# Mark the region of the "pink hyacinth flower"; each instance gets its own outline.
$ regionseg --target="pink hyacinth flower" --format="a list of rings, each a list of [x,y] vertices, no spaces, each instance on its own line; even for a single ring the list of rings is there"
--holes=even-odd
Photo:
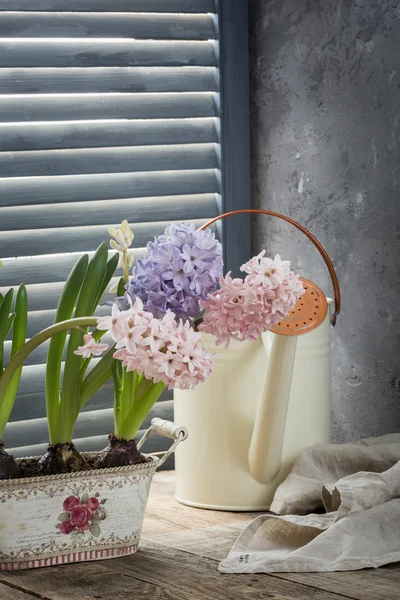
[[[284,281],[288,276],[290,272],[290,261],[282,261],[280,255],[277,254],[274,259],[269,258],[264,256],[266,252],[264,249],[260,254],[253,258],[242,266],[241,270],[248,273],[247,281],[256,285],[261,284],[269,288],[274,289]]]
[[[90,358],[92,355],[97,356],[101,355],[103,352],[109,348],[109,345],[104,343],[97,343],[91,334],[84,334],[84,345],[78,347],[73,354],[80,355],[84,358]]]
[[[118,341],[126,334],[129,328],[128,322],[129,318],[129,311],[120,311],[115,303],[114,305],[113,303],[111,316],[100,317],[97,322],[97,328],[100,330],[106,330],[110,331],[113,340]]]
[[[129,313],[128,323],[130,327],[127,334],[120,338],[116,345],[116,350],[113,355],[116,359],[121,360],[124,367],[129,371],[135,370],[155,383],[162,382],[169,388],[191,389],[206,379],[210,375],[213,362],[212,357],[202,345],[200,333],[193,331],[189,324],[177,323],[174,314],[168,310],[162,319],[157,319],[150,313],[144,312],[142,303],[138,298],[131,308],[125,312]]]
[[[265,257],[265,250],[241,267],[242,271],[248,273],[244,280],[237,278],[233,279],[229,273],[220,280],[220,289],[213,293],[208,295],[207,300],[199,303],[204,310],[203,321],[199,327],[200,331],[211,334],[215,336],[217,345],[228,347],[231,339],[239,341],[256,339],[287,315],[294,307],[298,299],[304,292],[304,288],[299,276],[290,271],[290,262],[281,260],[278,254],[273,260]]]

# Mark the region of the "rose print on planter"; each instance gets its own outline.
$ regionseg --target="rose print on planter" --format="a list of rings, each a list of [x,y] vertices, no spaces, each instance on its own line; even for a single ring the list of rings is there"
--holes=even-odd
[[[100,526],[100,522],[106,518],[106,512],[104,506],[106,499],[98,500],[99,492],[90,498],[86,492],[82,496],[76,495],[71,495],[66,498],[63,503],[63,511],[58,517],[59,522],[56,526],[62,534],[70,535],[74,535],[88,531],[95,537],[99,536],[101,531]]]
[[[68,496],[70,497],[66,498],[63,504],[63,509],[68,512],[71,511],[73,507],[80,504],[80,498],[76,496]]]

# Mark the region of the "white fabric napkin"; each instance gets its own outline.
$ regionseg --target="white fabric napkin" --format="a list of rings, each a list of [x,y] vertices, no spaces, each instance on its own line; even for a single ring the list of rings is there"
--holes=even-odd
[[[318,444],[304,451],[297,460],[290,474],[277,490],[270,509],[282,516],[270,514],[258,517],[248,525],[239,537],[228,556],[219,566],[220,572],[289,572],[354,570],[369,567],[376,567],[400,560],[400,433],[376,438],[370,438],[353,444],[333,445]],[[326,510],[325,514],[306,514],[317,510]]]

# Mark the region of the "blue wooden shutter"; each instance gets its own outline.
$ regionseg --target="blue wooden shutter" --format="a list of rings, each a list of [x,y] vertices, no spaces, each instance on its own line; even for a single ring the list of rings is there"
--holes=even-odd
[[[134,228],[136,256],[141,255],[148,240],[161,233],[169,222],[186,220],[200,225],[223,210],[236,207],[231,176],[224,184],[224,168],[221,175],[221,153],[219,36],[222,5],[227,5],[227,35],[232,24],[232,7],[241,5],[238,1],[217,3],[212,0],[12,0],[0,0],[0,256],[4,265],[0,273],[0,291],[23,281],[27,286],[29,301],[29,336],[52,323],[60,291],[70,269],[83,252],[92,252],[107,236],[107,228],[127,218]],[[45,344],[30,356],[23,373],[19,396],[5,434],[5,443],[18,455],[42,453],[47,441],[44,393],[44,364],[47,348]],[[105,445],[106,434],[112,430],[112,384],[108,384],[89,402],[77,425],[75,435],[79,449],[98,449]],[[151,415],[173,418],[171,394],[158,402]],[[240,76],[229,92],[247,93]],[[221,200],[221,190],[228,187],[230,198]],[[241,207],[249,201],[243,197]]]

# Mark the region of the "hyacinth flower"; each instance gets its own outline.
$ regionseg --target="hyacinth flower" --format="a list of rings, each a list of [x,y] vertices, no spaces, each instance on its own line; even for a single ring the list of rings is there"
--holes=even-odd
[[[136,446],[135,437],[144,419],[165,388],[191,389],[206,379],[210,375],[213,363],[213,359],[203,346],[200,333],[195,333],[189,323],[178,322],[170,310],[160,319],[144,309],[142,302],[138,297],[128,310],[121,311],[114,304],[111,316],[99,318],[97,322],[97,330],[109,331],[116,345],[112,347],[113,353],[114,401],[114,433],[109,436],[109,445],[99,456],[94,465],[98,468],[105,468],[145,462],[146,458],[139,453]],[[84,345],[75,350],[76,354],[95,353],[99,350],[99,345],[88,335]]]
[[[146,310],[158,317],[162,317],[169,309],[175,314],[177,319],[198,319],[201,315],[200,301],[205,300],[209,294],[217,289],[223,266],[222,251],[221,245],[210,230],[196,231],[195,226],[191,224],[180,223],[167,226],[165,232],[147,245],[147,251],[144,258],[137,260],[126,288],[126,297],[134,301],[137,297],[141,299]]]
[[[286,316],[295,306],[298,299],[305,291],[299,276],[294,274],[290,269],[290,262],[281,260],[280,256],[276,255],[274,259],[265,257],[265,250],[240,267],[242,272],[248,273],[245,278],[232,278],[230,273],[220,279],[219,289],[209,295],[205,301],[201,300],[200,305],[204,312],[199,327],[200,331],[214,335],[216,339],[216,344],[228,347],[231,339],[239,341],[258,339],[265,332]]]
[[[188,389],[204,381],[211,373],[212,359],[203,346],[200,334],[194,331],[188,318],[201,315],[200,300],[207,297],[207,293],[216,289],[222,270],[222,249],[212,232],[197,232],[193,225],[180,224],[168,226],[164,234],[148,244],[146,258],[137,261],[130,278],[128,272],[133,264],[129,248],[134,235],[129,233],[127,222],[123,222],[119,230],[110,229],[111,247],[119,251],[123,275],[117,287],[120,294],[126,291],[122,302],[114,303],[110,316],[98,319],[97,330],[110,332],[115,345],[112,368],[114,385],[114,432],[109,437],[109,445],[97,460],[96,467],[111,467],[137,463],[146,459],[136,449],[135,437],[145,417],[166,387]],[[87,338],[86,343],[75,351],[79,354],[90,353],[94,347],[94,340]]]
[[[128,221],[124,219],[119,228],[110,227],[108,230],[109,235],[111,236],[110,247],[119,253],[119,257],[118,268],[123,269],[123,274],[119,282],[114,285],[109,289],[110,293],[114,293],[118,292],[119,286],[121,283],[121,292],[122,294],[126,282],[129,280],[129,270],[132,266],[134,261],[134,255],[133,251],[130,247],[133,241],[134,237],[133,231],[130,229]]]
[[[14,290],[10,289],[4,296],[0,295],[0,384],[4,375],[4,343],[6,338],[10,331],[12,331],[12,339],[10,360],[15,355],[24,344],[26,335],[28,306],[26,289],[23,284],[18,288],[13,307]],[[20,366],[14,373],[10,380],[5,393],[0,399],[0,479],[5,479],[18,477],[19,473],[19,469],[13,457],[6,452],[2,439],[4,431],[12,410],[18,389],[22,370]],[[2,265],[0,262],[0,269]]]

